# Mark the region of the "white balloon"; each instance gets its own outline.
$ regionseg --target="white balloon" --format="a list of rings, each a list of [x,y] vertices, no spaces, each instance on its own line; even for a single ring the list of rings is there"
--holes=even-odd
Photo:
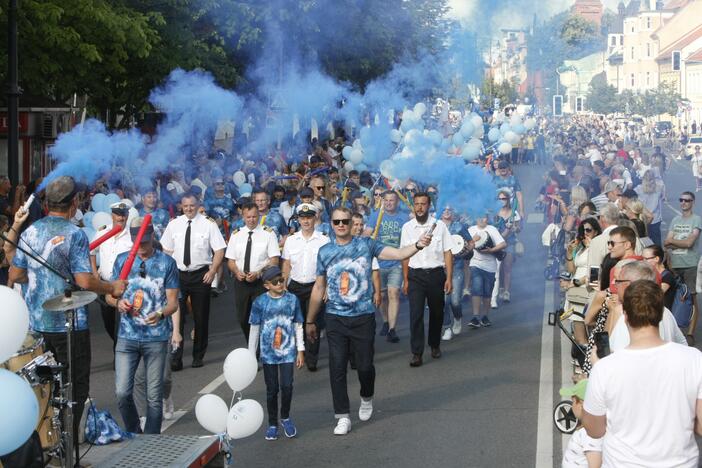
[[[496,142],[500,137],[501,136],[499,128],[495,127],[493,127],[489,130],[488,134],[488,138],[490,142]]]
[[[223,365],[223,373],[228,384],[233,391],[241,391],[250,385],[253,381],[257,372],[257,363],[255,355],[246,348],[237,348],[228,354]]]
[[[512,134],[510,139],[508,139],[505,137],[506,140],[514,146],[516,146],[521,141],[521,137],[519,134],[512,132],[514,134]]]
[[[512,114],[510,118],[510,123],[513,127],[514,126],[519,124],[523,122],[522,121],[521,116],[515,112],[515,113]]]
[[[353,149],[350,154],[349,161],[353,163],[354,165],[361,164],[364,156],[362,151],[359,149]]]
[[[457,132],[453,135],[452,139],[452,143],[456,146],[461,146],[464,142],[464,138],[461,132]]]
[[[476,127],[474,133],[473,131],[472,137],[477,138],[482,138],[484,135],[484,128],[481,124],[481,126]]]
[[[514,131],[510,130],[503,135],[504,140],[513,144],[513,142],[516,136],[518,139],[518,136]]]
[[[107,195],[106,196],[104,203],[104,211],[110,211],[111,204],[112,205],[116,203],[119,203],[121,199],[119,197],[116,193],[111,193]]]
[[[351,151],[354,149],[350,146],[345,146],[342,151],[342,155],[344,158],[344,159],[348,160],[350,157]]]
[[[505,123],[500,126],[500,133],[503,135],[507,133],[511,128],[509,124],[507,123]]]
[[[471,122],[475,128],[483,125],[483,120],[480,116],[476,115],[473,115],[471,118]]]
[[[532,130],[536,125],[536,120],[533,118],[528,118],[524,123],[525,128],[528,130]]]
[[[393,161],[388,159],[381,162],[379,167],[380,167],[381,174],[385,177],[389,179],[394,177],[393,174],[394,168],[394,163]]]
[[[470,161],[474,159],[479,156],[480,149],[473,144],[467,143],[462,150],[461,155],[466,161]]]
[[[417,129],[411,129],[405,134],[404,139],[405,146],[413,147],[421,142],[423,138],[422,132]]]
[[[16,291],[5,286],[0,286],[0,315],[0,350],[0,363],[4,362],[10,357],[17,352],[26,337],[29,327],[29,314],[27,306],[21,295]],[[7,428],[3,430],[11,430]]]
[[[440,132],[434,129],[428,131],[428,139],[436,146],[437,146],[441,145],[443,138]]]
[[[204,429],[215,434],[223,433],[227,430],[228,410],[226,403],[219,396],[212,394],[204,394],[198,400],[195,409],[196,419]]]
[[[245,182],[246,184],[246,175],[241,171],[236,171],[233,175],[232,179],[234,183],[237,187],[241,187]]]
[[[356,166],[355,165],[355,169],[359,171],[359,172],[366,171],[368,168],[366,164],[362,163]]]
[[[129,198],[125,198],[119,201],[124,204],[129,208],[131,208],[135,206],[131,199],[127,199]]]
[[[469,121],[464,121],[461,127],[460,132],[464,139],[467,139],[471,137],[475,130],[475,126]]]
[[[420,117],[423,116],[427,109],[425,104],[422,102],[418,102],[414,107],[413,112],[416,116]]]
[[[362,148],[362,144],[360,140],[361,139],[355,139],[352,145],[353,148],[356,149],[360,149]]]
[[[104,226],[111,227],[112,223],[112,218],[110,214],[103,212],[97,212],[93,217],[91,222],[94,229],[97,231]]]
[[[402,120],[405,121],[409,121],[413,122],[419,119],[420,118],[416,115],[415,115],[413,111],[408,109],[408,110],[403,111],[402,116]]]
[[[262,406],[257,401],[250,399],[245,399],[236,403],[229,411],[227,418],[227,422],[226,426],[228,435],[233,439],[241,439],[249,436],[255,433],[260,427],[263,422],[264,414]]]
[[[503,142],[498,146],[498,150],[500,153],[505,155],[511,153],[512,149],[512,145],[511,144],[507,142]]]
[[[393,128],[390,132],[390,138],[393,143],[398,144],[402,139],[402,133],[398,130]],[[346,157],[345,153],[343,157]]]
[[[348,161],[343,165],[344,170],[348,172],[354,170],[354,164],[349,161]]]
[[[91,202],[91,206],[93,210],[93,211],[97,212],[104,211],[104,204],[106,196],[102,193],[96,193],[92,198]]]

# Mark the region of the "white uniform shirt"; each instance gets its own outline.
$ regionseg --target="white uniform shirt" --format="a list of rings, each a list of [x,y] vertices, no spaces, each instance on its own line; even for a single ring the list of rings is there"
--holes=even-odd
[[[289,260],[291,266],[290,279],[302,284],[315,282],[316,278],[316,273],[317,255],[320,248],[331,241],[328,237],[315,229],[309,239],[305,239],[301,231],[294,234],[287,238],[283,248],[282,257],[285,260]]]
[[[179,216],[169,222],[160,240],[164,250],[171,251],[180,271],[194,271],[212,264],[212,252],[222,250],[227,246],[215,222],[198,213],[192,220],[191,225],[190,244],[191,264],[186,267],[183,263],[185,236],[188,225],[188,218],[184,215]]]
[[[270,258],[281,256],[276,234],[270,228],[257,225],[252,234],[252,245],[250,261],[250,272],[257,272],[267,265]],[[248,241],[248,234],[251,230],[248,227],[244,226],[231,236],[225,254],[225,258],[234,260],[239,270],[243,272],[244,270],[246,246]]]
[[[125,228],[118,234],[105,241],[96,249],[91,251],[91,255],[99,254],[99,263],[98,272],[100,277],[104,280],[111,281],[114,263],[119,254],[130,250],[133,244],[129,230]],[[93,240],[98,239],[112,228],[112,224],[97,232]]]
[[[470,267],[475,267],[490,273],[496,273],[497,269],[497,257],[493,254],[485,253],[475,248],[474,254],[470,262]],[[494,247],[506,241],[504,240],[496,226],[488,225],[483,229],[482,229],[476,225],[470,227],[468,231],[472,238],[482,231],[486,231],[492,240]]]
[[[420,238],[422,234],[427,233],[433,224],[438,223],[432,234],[432,239],[430,245],[421,250],[409,259],[409,267],[417,269],[428,269],[440,267],[445,267],[444,252],[450,251],[453,241],[448,229],[442,220],[437,220],[431,215],[425,224],[419,224],[416,219],[412,219],[404,224],[401,232],[400,247],[404,247],[410,245],[414,245]]]

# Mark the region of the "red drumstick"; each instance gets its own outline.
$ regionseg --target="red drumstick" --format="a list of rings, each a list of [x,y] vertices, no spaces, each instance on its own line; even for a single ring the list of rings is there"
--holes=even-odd
[[[122,231],[123,227],[118,225],[114,225],[111,230],[110,230],[98,238],[93,241],[89,244],[89,250],[91,251],[99,247],[103,243],[112,237],[113,237]]]
[[[149,226],[151,224],[152,216],[151,214],[146,214],[143,219],[142,225],[141,225],[132,247],[118,278],[125,281],[128,277],[135,259],[139,246],[146,230]]]

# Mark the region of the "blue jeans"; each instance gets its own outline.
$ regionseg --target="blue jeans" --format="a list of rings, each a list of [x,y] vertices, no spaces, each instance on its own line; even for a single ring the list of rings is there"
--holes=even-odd
[[[280,419],[289,419],[293,388],[293,381],[294,363],[284,363],[282,364],[263,364],[263,370],[266,387],[269,426],[278,426],[278,394],[280,389],[281,396]]]
[[[462,318],[462,308],[461,303],[463,294],[464,274],[463,268],[453,269],[452,278],[452,290],[451,294],[445,296],[445,302],[443,324],[444,326],[448,326],[452,325],[452,318],[457,320]]]
[[[144,433],[149,434],[159,434],[161,429],[162,415],[163,377],[164,366],[167,355],[167,341],[145,342],[118,338],[115,351],[115,390],[120,412],[127,431],[135,433],[141,433],[139,415],[133,398],[134,380],[139,362],[143,358],[146,375],[146,397],[147,409]]]

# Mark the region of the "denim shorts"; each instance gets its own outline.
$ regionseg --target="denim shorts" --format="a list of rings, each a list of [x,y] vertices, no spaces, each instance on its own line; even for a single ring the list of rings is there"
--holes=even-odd
[[[385,291],[388,287],[400,289],[402,285],[403,278],[401,265],[396,267],[385,269],[380,269],[381,281],[381,290]]]
[[[495,280],[495,273],[488,272],[479,268],[471,266],[470,268],[471,274],[471,295],[475,297],[491,297],[493,291]]]

